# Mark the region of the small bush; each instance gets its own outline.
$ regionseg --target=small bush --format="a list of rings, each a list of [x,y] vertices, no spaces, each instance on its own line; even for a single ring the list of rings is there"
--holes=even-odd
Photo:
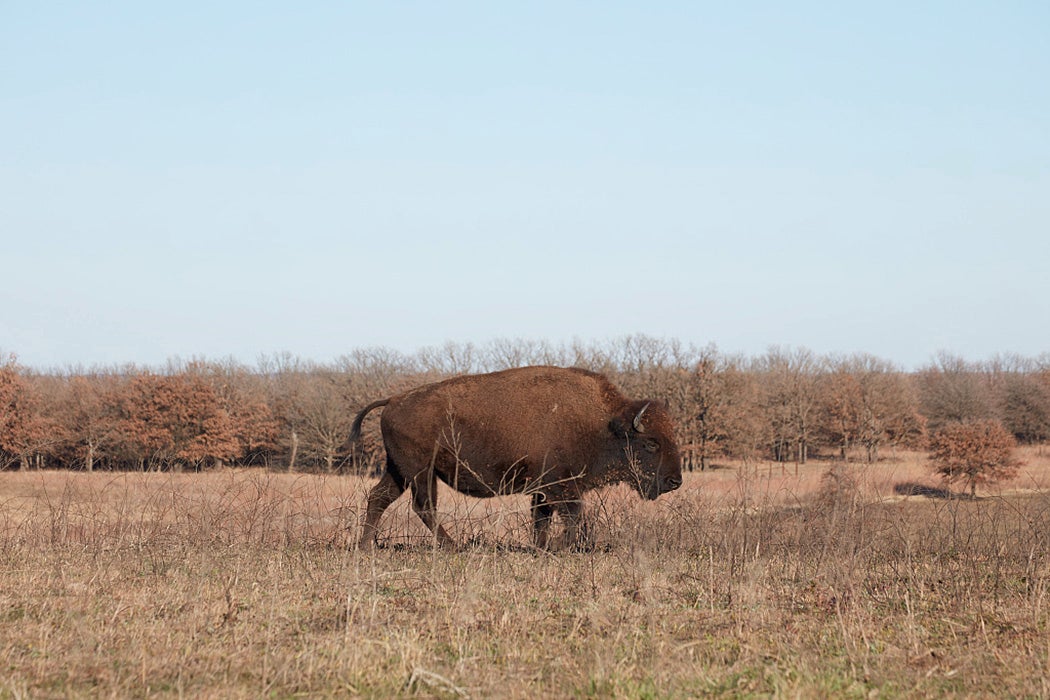
[[[1020,462],[1014,457],[1015,439],[998,421],[992,420],[967,421],[948,424],[935,433],[931,440],[931,456],[937,473],[949,483],[960,481],[968,484],[971,497],[975,497],[977,484],[1007,480],[1015,478]]]

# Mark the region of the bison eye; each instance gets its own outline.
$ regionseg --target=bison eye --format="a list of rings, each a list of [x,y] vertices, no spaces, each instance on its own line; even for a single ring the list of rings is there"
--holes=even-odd
[[[655,439],[650,438],[643,441],[643,446],[645,450],[651,453],[657,453],[660,449],[660,445],[659,441]]]

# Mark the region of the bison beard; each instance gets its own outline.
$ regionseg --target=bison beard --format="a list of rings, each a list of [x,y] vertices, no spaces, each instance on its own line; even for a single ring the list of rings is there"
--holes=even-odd
[[[464,494],[480,497],[517,493],[532,494],[533,541],[537,547],[548,548],[552,517],[557,512],[566,525],[566,540],[573,546],[585,545],[589,538],[582,525],[582,496],[585,491],[615,482],[628,482],[645,498],[652,499],[681,485],[681,466],[670,417],[661,403],[626,399],[604,376],[584,370],[549,367],[525,367],[487,374],[464,376],[425,386],[366,406],[355,418],[349,441],[358,440],[365,415],[382,406],[381,429],[387,456],[386,469],[378,484],[370,491],[360,539],[361,548],[375,546],[378,521],[386,508],[406,490],[412,490],[412,507],[443,547],[455,544],[436,518],[437,478]]]

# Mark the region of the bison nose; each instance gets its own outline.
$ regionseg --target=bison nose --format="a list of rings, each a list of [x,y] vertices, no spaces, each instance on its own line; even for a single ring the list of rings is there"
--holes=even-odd
[[[678,477],[673,477],[666,479],[664,483],[665,487],[665,491],[672,491],[678,489],[682,483],[682,479]]]

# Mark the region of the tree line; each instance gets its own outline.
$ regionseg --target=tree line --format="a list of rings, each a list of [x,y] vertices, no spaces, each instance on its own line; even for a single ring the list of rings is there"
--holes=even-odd
[[[817,455],[873,462],[888,449],[927,447],[930,436],[954,424],[993,421],[1022,444],[1050,440],[1050,355],[1033,358],[1006,356],[974,363],[944,352],[920,370],[908,371],[868,353],[845,356],[818,355],[804,348],[772,348],[758,357],[723,353],[713,345],[701,347],[637,334],[606,343],[557,345],[525,340],[498,340],[483,346],[451,343],[409,355],[382,348],[358,349],[329,363],[315,363],[287,354],[264,357],[253,367],[231,360],[172,360],[163,368],[122,367],[41,371],[21,366],[13,355],[0,358],[0,469],[202,470],[228,465],[331,472],[373,473],[384,459],[377,421],[368,421],[360,444],[351,447],[345,443],[355,413],[369,402],[450,376],[534,364],[576,366],[603,372],[628,395],[665,400],[676,422],[686,469],[703,469],[719,458],[768,459],[802,464]]]

